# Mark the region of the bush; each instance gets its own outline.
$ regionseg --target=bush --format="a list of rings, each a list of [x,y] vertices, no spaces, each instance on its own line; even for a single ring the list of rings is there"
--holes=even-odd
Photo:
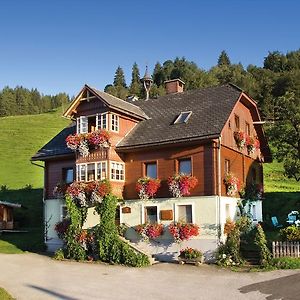
[[[282,258],[273,258],[271,262],[272,266],[273,266],[279,269],[300,269],[300,258],[284,257],[280,257]]]
[[[54,254],[53,258],[56,260],[64,260],[65,258],[63,249],[58,249]]]
[[[260,257],[260,262],[262,266],[266,266],[270,265],[272,257],[271,253],[267,246],[267,242],[265,234],[260,224],[258,224],[256,228],[257,228],[257,232],[255,236],[254,243],[259,247]]]
[[[292,225],[280,230],[280,235],[282,239],[282,240],[286,241],[300,241],[300,227],[294,226],[296,225]]]

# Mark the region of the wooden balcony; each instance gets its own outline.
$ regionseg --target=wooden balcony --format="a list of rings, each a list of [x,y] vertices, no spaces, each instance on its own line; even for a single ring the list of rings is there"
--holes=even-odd
[[[76,157],[76,163],[81,163],[94,162],[106,160],[109,158],[109,148],[102,148],[102,147],[100,148],[91,150],[89,155],[87,157],[83,157],[79,154],[77,152]]]

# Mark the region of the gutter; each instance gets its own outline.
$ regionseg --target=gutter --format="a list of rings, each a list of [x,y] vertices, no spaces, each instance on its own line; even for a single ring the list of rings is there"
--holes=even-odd
[[[218,231],[219,231],[217,235],[217,243],[220,244],[221,238],[221,194],[221,147],[222,135],[220,135],[218,139],[217,154],[217,175],[218,173],[217,180],[217,186],[218,184],[217,193],[216,218],[217,219]]]

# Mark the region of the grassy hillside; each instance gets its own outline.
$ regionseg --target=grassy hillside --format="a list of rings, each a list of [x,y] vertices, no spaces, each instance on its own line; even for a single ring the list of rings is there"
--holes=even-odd
[[[6,185],[11,189],[19,189],[30,183],[35,188],[41,188],[43,185],[43,169],[35,166],[30,163],[31,156],[53,137],[56,134],[69,123],[69,121],[61,117],[62,113],[61,109],[57,109],[59,110],[48,113],[37,115],[16,116],[0,118],[0,186]]]

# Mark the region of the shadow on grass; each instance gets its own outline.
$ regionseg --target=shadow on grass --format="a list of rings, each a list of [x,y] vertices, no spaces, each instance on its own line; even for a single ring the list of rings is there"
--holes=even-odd
[[[1,242],[0,245],[0,253],[20,253],[16,251],[14,252],[15,248],[25,251],[36,252],[41,252],[45,250],[45,246],[43,240],[43,204],[42,200],[43,194],[43,189],[22,189],[18,190],[10,190],[0,191],[0,200],[15,203],[19,203],[26,207],[26,209],[14,209],[14,220],[18,225],[18,229],[29,231],[22,233],[4,233],[0,235],[0,239],[14,245],[10,248],[5,245],[7,249],[1,248]]]
[[[299,287],[300,278],[300,274],[292,275],[271,280],[257,283],[245,286],[239,289],[240,292],[244,294],[257,291],[268,296],[266,296],[266,299],[271,300],[279,299],[286,300],[292,300],[299,299],[300,288]]]

